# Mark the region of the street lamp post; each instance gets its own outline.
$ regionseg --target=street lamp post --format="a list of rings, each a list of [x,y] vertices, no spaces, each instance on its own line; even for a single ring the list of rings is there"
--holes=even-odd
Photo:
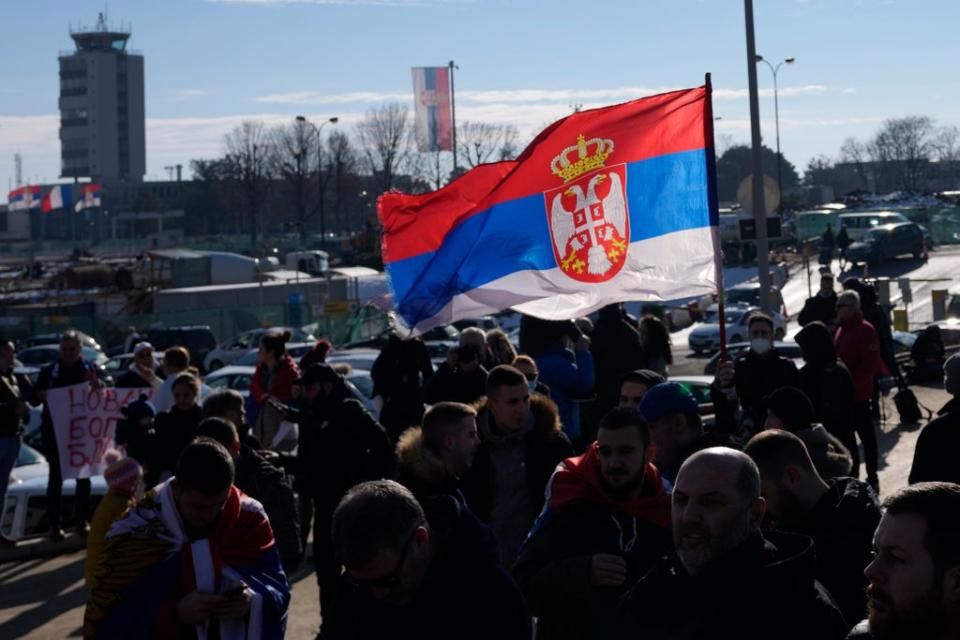
[[[318,152],[318,189],[319,207],[321,231],[321,249],[326,250],[325,218],[324,199],[324,189],[322,175],[322,141],[321,132],[324,126],[331,123],[336,124],[340,118],[335,116],[329,118],[318,126],[315,125],[304,116],[298,114],[296,121],[304,123],[312,127],[317,136]]]
[[[755,58],[757,62],[765,62],[772,72],[774,83],[775,113],[776,143],[777,161],[777,182],[780,193],[780,206],[777,208],[782,208],[783,195],[782,184],[782,174],[780,144],[778,105],[778,89],[777,76],[779,68],[784,64],[792,64],[796,61],[794,57],[787,58],[780,62],[775,66],[758,54]]]

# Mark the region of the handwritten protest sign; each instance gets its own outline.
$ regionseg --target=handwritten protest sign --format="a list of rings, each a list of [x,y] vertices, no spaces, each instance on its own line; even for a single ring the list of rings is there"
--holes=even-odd
[[[120,408],[138,399],[142,393],[152,400],[155,392],[152,388],[103,388],[96,390],[86,383],[48,390],[46,401],[55,431],[63,479],[86,478],[102,474],[106,468],[103,459],[104,453],[115,446],[114,442],[117,422],[124,419]]]

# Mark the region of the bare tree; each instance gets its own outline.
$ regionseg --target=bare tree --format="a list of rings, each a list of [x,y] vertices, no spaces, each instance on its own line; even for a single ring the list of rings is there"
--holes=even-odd
[[[307,222],[320,211],[320,199],[324,185],[320,183],[326,176],[321,172],[319,179],[316,172],[319,161],[318,155],[319,151],[314,130],[309,124],[303,121],[296,120],[290,124],[277,127],[271,131],[270,136],[272,146],[270,159],[272,173],[284,181],[285,195],[294,214],[294,223],[302,240],[307,236]]]
[[[867,160],[869,153],[867,145],[852,137],[850,137],[844,140],[840,150],[840,161],[851,165],[855,174],[862,180],[863,188],[867,190],[872,190],[870,176],[867,170]]]
[[[934,150],[933,140],[934,122],[931,118],[924,116],[909,116],[885,121],[873,140],[870,147],[875,160],[886,164],[893,172],[902,189],[909,191],[918,191],[922,188],[924,179]]]
[[[940,128],[936,133],[932,144],[937,162],[950,163],[960,161],[960,129],[955,126],[951,125]]]
[[[480,164],[496,161],[512,159],[516,155],[518,135],[517,129],[514,125],[504,124],[496,124],[481,122],[466,121],[458,126],[457,138],[459,151],[468,167],[472,168]]]
[[[348,190],[352,188],[359,192],[357,175],[358,161],[356,152],[349,138],[345,133],[337,131],[331,134],[326,141],[325,175],[331,179],[333,202],[334,225],[342,230],[347,226],[343,218],[344,207],[347,201]]]
[[[256,249],[262,224],[261,212],[268,193],[270,174],[269,162],[271,151],[269,137],[262,122],[246,120],[224,136],[224,144],[226,152],[225,157],[230,177],[236,184],[249,220],[249,229],[252,249]]]
[[[377,179],[382,191],[387,191],[393,187],[398,172],[409,157],[412,144],[412,126],[408,108],[400,103],[390,103],[368,111],[357,127],[360,142],[368,167]]]

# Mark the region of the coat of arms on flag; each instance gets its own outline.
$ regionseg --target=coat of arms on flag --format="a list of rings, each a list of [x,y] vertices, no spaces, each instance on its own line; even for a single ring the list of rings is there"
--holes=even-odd
[[[548,221],[553,242],[553,249],[557,264],[566,275],[580,282],[601,282],[611,279],[619,272],[625,261],[629,239],[629,221],[626,200],[626,173],[624,164],[604,168],[605,161],[614,152],[614,142],[609,139],[593,138],[588,141],[580,134],[576,145],[567,148],[552,161],[551,171],[566,182],[563,186],[545,192]]]

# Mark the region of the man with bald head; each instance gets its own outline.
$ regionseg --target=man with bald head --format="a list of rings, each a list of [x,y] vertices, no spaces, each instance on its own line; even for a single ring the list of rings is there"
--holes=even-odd
[[[642,637],[646,640],[661,638],[675,640],[714,637],[735,637],[739,640],[760,638],[837,640],[844,638],[848,628],[828,592],[814,580],[815,558],[812,540],[803,536],[781,533],[761,534],[760,526],[767,505],[760,495],[760,474],[754,462],[742,452],[723,447],[712,447],[693,454],[681,465],[672,494],[672,527],[676,552],[658,562],[621,602],[608,637]]]

